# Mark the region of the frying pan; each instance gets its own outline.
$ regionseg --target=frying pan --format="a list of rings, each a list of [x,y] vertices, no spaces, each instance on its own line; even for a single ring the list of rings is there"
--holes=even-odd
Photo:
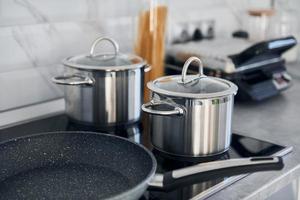
[[[164,174],[155,174],[157,163],[152,153],[144,147],[140,145],[123,138],[98,133],[86,132],[53,132],[23,137],[11,140],[0,144],[0,199],[97,199],[137,199],[144,193],[147,188],[152,189],[169,190],[196,181],[204,181],[209,179],[223,177],[245,173],[268,170],[279,170],[283,168],[282,158],[276,157],[237,159],[204,163],[181,169],[168,172]]]

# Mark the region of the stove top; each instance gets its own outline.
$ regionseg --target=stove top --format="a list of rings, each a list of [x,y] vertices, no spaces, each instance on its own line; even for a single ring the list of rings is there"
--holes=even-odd
[[[240,135],[235,133],[232,136],[232,141],[231,146],[227,152],[216,157],[206,157],[189,160],[177,160],[179,158],[169,157],[154,149],[149,142],[150,139],[147,133],[147,127],[141,123],[138,123],[126,126],[111,128],[107,130],[101,130],[97,128],[83,125],[76,124],[69,120],[65,114],[59,114],[59,115],[33,120],[26,123],[0,129],[0,142],[13,138],[44,132],[61,131],[92,131],[118,135],[144,145],[152,151],[156,158],[158,163],[158,172],[163,172],[181,168],[203,162],[208,162],[214,160],[259,156],[268,156],[273,155],[282,156],[290,152],[293,148],[282,146],[253,138]],[[141,199],[149,200],[164,199],[180,200],[183,199],[203,199],[209,197],[214,193],[239,180],[248,174],[217,179],[201,182],[171,191],[166,192],[156,191],[147,191]]]

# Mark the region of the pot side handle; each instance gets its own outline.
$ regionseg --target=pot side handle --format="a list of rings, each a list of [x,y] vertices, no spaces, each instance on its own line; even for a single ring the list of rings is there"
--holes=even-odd
[[[167,172],[160,176],[160,184],[154,182],[150,184],[152,190],[162,190],[166,191],[175,189],[179,187],[201,182],[223,178],[231,176],[256,172],[263,171],[281,170],[284,166],[283,162],[281,157],[251,157],[249,158],[232,159],[226,160],[209,162],[196,165],[172,171]]]
[[[181,108],[177,106],[170,104],[162,102],[157,102],[151,101],[142,105],[142,110],[145,112],[149,114],[158,115],[166,116],[175,115],[182,115],[184,114],[184,110]],[[152,107],[155,106],[160,106],[158,105],[163,105],[172,106],[173,108],[173,110],[169,110],[165,111],[161,110],[156,110]]]
[[[151,71],[152,67],[151,65],[147,64],[146,64],[144,68],[144,72],[146,73],[150,71]]]
[[[74,74],[74,75],[59,76],[55,77],[52,78],[52,82],[57,83],[55,84],[68,85],[74,85],[72,86],[81,85],[90,86],[94,85],[94,80],[92,78]]]

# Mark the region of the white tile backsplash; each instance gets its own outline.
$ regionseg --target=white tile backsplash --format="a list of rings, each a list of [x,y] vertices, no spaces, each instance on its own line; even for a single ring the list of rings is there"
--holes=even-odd
[[[73,21],[84,21],[88,20],[95,19],[97,15],[97,10],[94,9],[99,2],[96,0],[0,0],[0,26],[9,26],[29,24],[44,23],[50,22]]]
[[[96,23],[97,22],[82,23],[84,22],[59,22],[61,23],[48,24],[22,25],[0,28],[0,43],[3,48],[0,55],[0,73],[3,72],[26,68],[57,64],[64,58],[68,56],[80,53],[87,52],[92,42],[97,36],[101,35]]]
[[[28,57],[27,56],[26,52],[24,52],[22,48],[18,43],[18,42],[13,36],[13,28],[15,27],[6,27],[4,28],[0,28],[0,42],[1,46],[0,61],[0,73],[4,72],[18,69],[22,69],[32,67],[32,65]]]
[[[56,99],[62,96],[62,90],[57,86],[51,82],[51,77],[54,73],[50,71],[56,67],[54,66],[50,66],[48,67],[31,68],[27,69],[2,73],[0,75],[0,111],[4,112],[3,111],[28,105],[53,99]]]

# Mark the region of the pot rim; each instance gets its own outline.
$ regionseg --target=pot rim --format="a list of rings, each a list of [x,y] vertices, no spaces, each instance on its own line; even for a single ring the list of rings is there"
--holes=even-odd
[[[229,86],[228,89],[223,91],[211,93],[183,93],[171,91],[164,89],[162,89],[156,86],[156,83],[167,78],[171,78],[169,79],[181,77],[181,75],[172,75],[170,76],[164,76],[147,83],[147,87],[152,91],[157,93],[169,96],[180,97],[186,98],[201,99],[208,99],[221,97],[231,95],[236,95],[238,88],[235,84],[230,81],[223,79],[215,77],[208,77],[215,80],[220,81],[228,85]]]
[[[65,66],[77,69],[89,70],[108,71],[117,71],[134,69],[141,68],[145,66],[146,65],[146,61],[140,57],[132,54],[123,54],[129,58],[140,60],[137,63],[128,65],[112,66],[98,66],[88,65],[78,64],[70,61],[70,59],[72,59],[80,57],[85,57],[90,55],[88,54],[83,54],[85,55],[71,56],[66,58],[62,60],[63,65],[65,65]],[[112,54],[105,54],[106,55],[114,55]],[[103,54],[99,54],[99,55],[103,55]]]

